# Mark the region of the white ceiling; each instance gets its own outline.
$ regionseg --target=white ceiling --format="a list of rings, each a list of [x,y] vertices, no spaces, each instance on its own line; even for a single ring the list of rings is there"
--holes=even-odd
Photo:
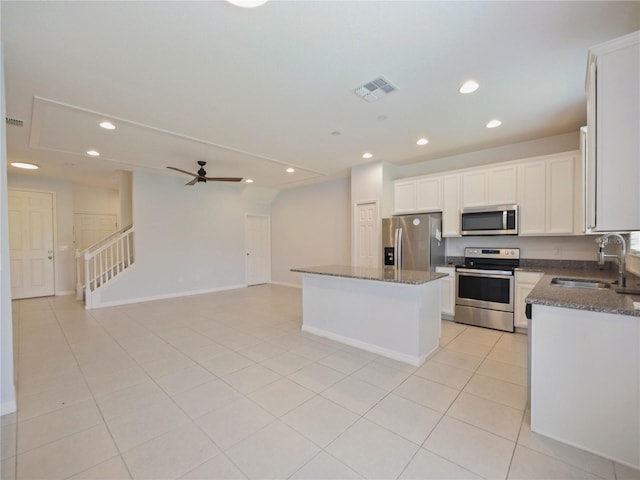
[[[586,122],[584,83],[587,48],[640,28],[640,2],[569,2],[271,1],[257,9],[242,9],[221,1],[66,2],[5,1],[0,2],[5,61],[6,115],[24,121],[24,127],[7,126],[8,161],[33,161],[42,167],[35,174],[98,185],[114,185],[120,170],[145,170],[180,176],[164,167],[170,165],[190,171],[197,170],[196,160],[206,160],[208,176],[240,176],[255,179],[254,185],[281,188],[345,174],[351,166],[367,162],[360,156],[368,150],[376,159],[402,165],[574,131]],[[371,104],[353,94],[355,89],[383,74],[399,89]],[[481,83],[478,92],[463,96],[456,90],[469,77]],[[96,123],[109,118],[119,127],[111,132],[100,129]],[[490,130],[484,126],[492,118],[502,119],[503,126]],[[102,153],[96,160],[83,153],[92,147]],[[424,135],[431,143],[420,147],[414,142]],[[298,169],[293,175],[283,172],[288,165]]]

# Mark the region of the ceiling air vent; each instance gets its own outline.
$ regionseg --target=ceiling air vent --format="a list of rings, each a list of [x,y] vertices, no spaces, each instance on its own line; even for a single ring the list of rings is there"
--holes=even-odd
[[[398,89],[383,77],[381,76],[366,84],[355,89],[353,92],[368,102],[373,102],[392,92],[396,91]]]
[[[21,127],[23,127],[23,121],[14,118],[6,117],[6,124],[9,125]]]

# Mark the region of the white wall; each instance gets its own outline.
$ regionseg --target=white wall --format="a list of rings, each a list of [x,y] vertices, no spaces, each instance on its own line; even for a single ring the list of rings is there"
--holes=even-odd
[[[397,167],[395,179],[442,172],[464,168],[545,155],[576,150],[580,149],[580,135],[578,131],[571,133],[549,137],[493,148],[431,160],[404,166]]]
[[[272,204],[272,282],[297,285],[301,284],[300,274],[291,272],[290,268],[319,265],[336,264],[349,265],[351,261],[350,256],[350,233],[351,229],[350,194],[350,181],[348,177],[299,188],[281,191]]]
[[[181,178],[165,175],[135,172],[133,176],[133,217],[135,229],[136,265],[128,272],[103,288],[96,300],[100,305],[119,304],[245,286],[244,222],[246,213],[265,213],[264,206],[246,202],[242,194],[244,186],[215,183],[199,184],[187,188]]]
[[[14,380],[13,330],[12,319],[11,291],[8,222],[7,164],[6,155],[6,123],[1,121],[0,130],[0,416],[16,411],[16,400]],[[5,99],[4,76],[3,46],[0,42],[0,108],[3,119],[5,116]]]
[[[70,181],[60,180],[30,175],[12,174],[8,176],[8,188],[24,189],[38,191],[55,192],[54,230],[55,254],[54,264],[55,272],[55,295],[62,295],[75,292],[75,252],[73,232],[74,224],[73,201],[73,187]]]
[[[120,197],[118,189],[114,189],[92,186],[73,184],[72,188],[74,213],[103,214],[114,214],[120,217]]]
[[[119,190],[120,212],[120,219],[122,228],[133,224],[132,199],[132,173],[128,171],[122,171],[121,173]]]
[[[597,247],[595,241],[595,236],[530,237],[507,236],[484,236],[476,237],[447,238],[446,246],[446,256],[464,256],[464,247],[512,247],[521,249],[521,258],[563,260],[585,260],[596,261]]]

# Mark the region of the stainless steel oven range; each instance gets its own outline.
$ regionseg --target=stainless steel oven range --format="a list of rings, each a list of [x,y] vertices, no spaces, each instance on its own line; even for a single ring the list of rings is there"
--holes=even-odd
[[[514,332],[514,270],[519,264],[520,250],[516,248],[466,248],[464,264],[456,266],[456,294],[455,317],[456,322],[510,332]]]

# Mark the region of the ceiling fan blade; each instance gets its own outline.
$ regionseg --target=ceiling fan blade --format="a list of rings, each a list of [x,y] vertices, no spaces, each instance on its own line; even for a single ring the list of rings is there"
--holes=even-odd
[[[195,185],[198,181],[198,177],[195,178],[184,185],[191,186]]]
[[[198,176],[198,175],[191,172],[186,171],[175,167],[167,166],[166,168],[176,171],[193,176],[197,178]]]
[[[210,181],[231,182],[238,182],[242,181],[243,177],[206,177],[206,180]]]

